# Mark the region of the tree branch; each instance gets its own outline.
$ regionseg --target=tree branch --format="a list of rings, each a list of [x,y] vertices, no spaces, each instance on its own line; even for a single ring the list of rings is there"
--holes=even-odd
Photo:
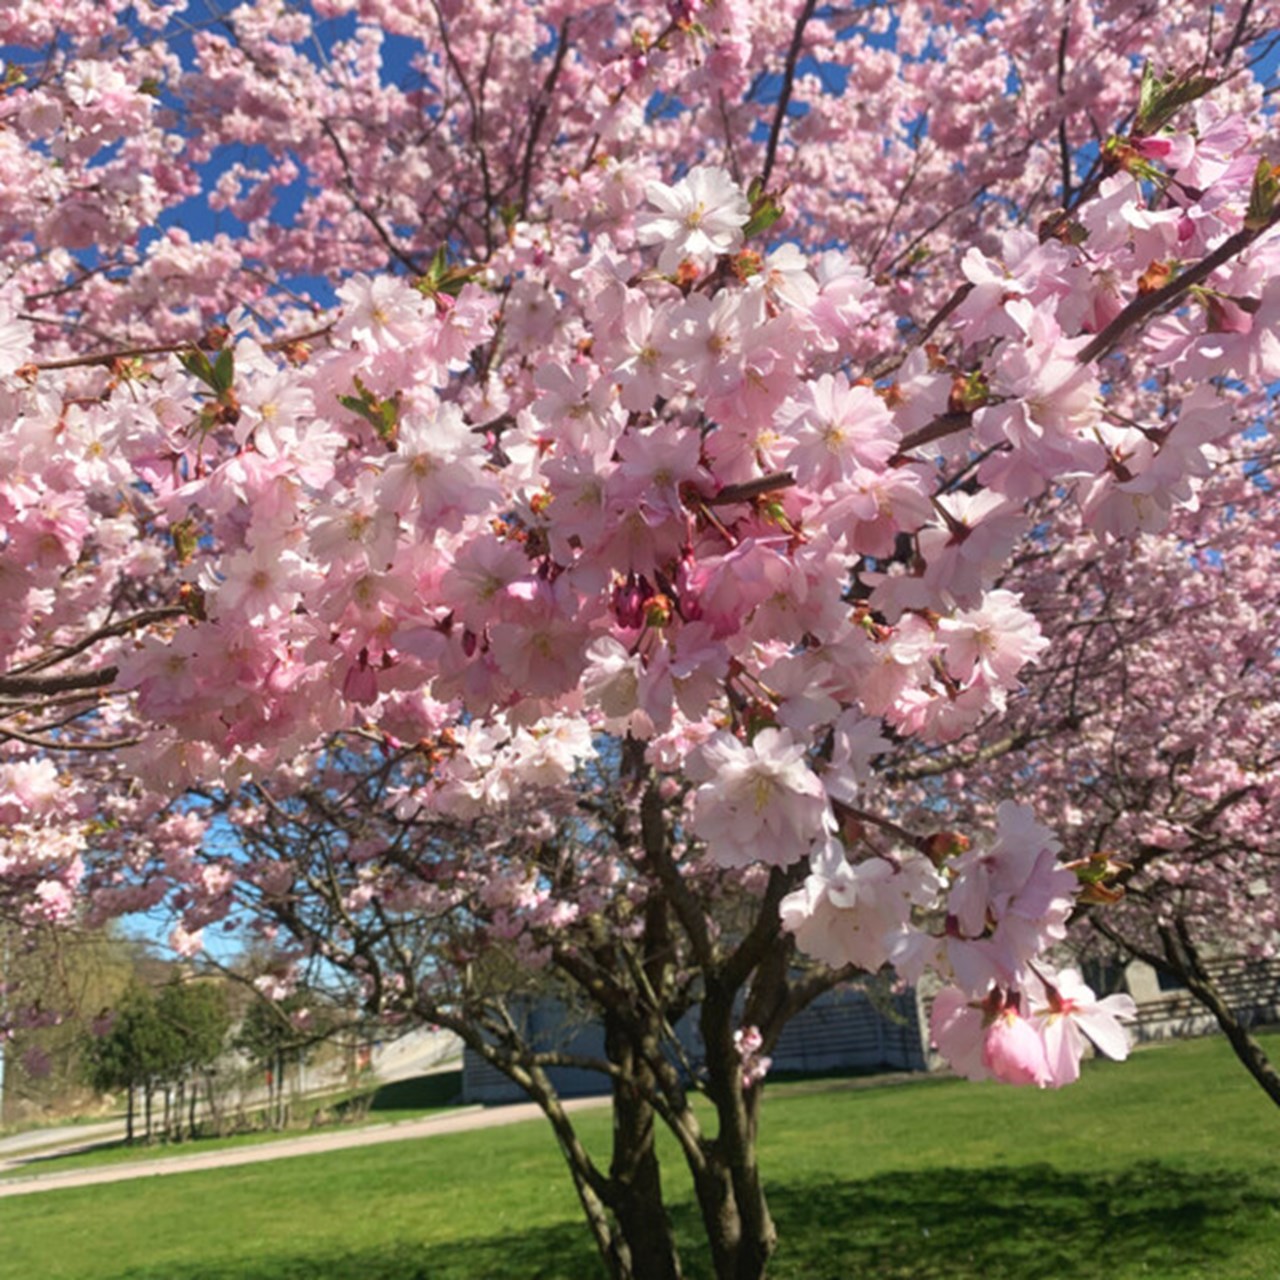
[[[393,259],[401,263],[409,273],[416,276],[421,274],[421,267],[412,255],[403,250],[393,239],[374,212],[364,203],[357,190],[351,165],[345,149],[330,122],[322,118],[319,123],[322,131],[332,144],[343,169],[343,184],[352,205],[368,222]]]
[[[519,206],[522,217],[527,215],[535,152],[540,132],[550,112],[551,98],[564,63],[568,48],[568,36],[571,19],[566,17],[559,28],[557,46],[552,66],[545,80],[532,111],[530,126],[521,167]]]
[[[112,684],[118,675],[118,667],[111,666],[91,672],[44,677],[35,675],[0,675],[0,695],[23,697],[28,696],[41,696],[76,690],[88,690],[104,688]]]
[[[1076,356],[1079,363],[1088,364],[1110,353],[1129,329],[1176,300],[1239,254],[1280,220],[1279,211],[1263,227],[1242,229],[1225,240],[1218,248],[1194,265],[1151,293],[1137,296]]]
[[[762,186],[767,186],[776,158],[782,126],[791,99],[798,60],[803,46],[804,31],[816,8],[816,0],[806,0],[795,26],[786,58],[782,82],[771,128],[760,178]]]

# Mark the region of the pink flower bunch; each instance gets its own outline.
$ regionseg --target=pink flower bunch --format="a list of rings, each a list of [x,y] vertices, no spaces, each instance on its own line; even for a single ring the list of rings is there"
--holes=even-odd
[[[742,1085],[744,1089],[750,1089],[764,1080],[772,1064],[772,1058],[762,1054],[763,1041],[759,1029],[754,1026],[745,1026],[734,1031],[734,1045],[741,1061]]]
[[[930,1021],[934,1043],[956,1070],[971,1080],[994,1079],[1007,1083],[1057,1088],[1079,1078],[1079,1063],[1090,1045],[1114,1060],[1124,1060],[1130,1047],[1122,1024],[1133,1020],[1137,1008],[1129,995],[1111,995],[1099,1000],[1074,969],[1065,969],[1053,976],[1032,978],[1031,993],[995,987],[981,1000],[972,999],[957,987],[946,987],[935,996]]]

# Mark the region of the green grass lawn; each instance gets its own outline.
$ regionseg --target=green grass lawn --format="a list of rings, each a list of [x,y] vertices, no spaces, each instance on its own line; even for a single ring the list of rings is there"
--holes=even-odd
[[[1217,1039],[1142,1051],[1126,1064],[1093,1063],[1079,1085],[1054,1094],[935,1079],[882,1087],[778,1085],[767,1100],[761,1160],[783,1243],[771,1274],[778,1280],[1272,1280],[1280,1276],[1280,1115]],[[55,1280],[596,1280],[594,1257],[549,1131],[539,1124],[524,1125],[240,1168],[0,1200],[0,1278]],[[669,1187],[691,1277],[708,1276],[686,1178],[675,1175]],[[609,1134],[607,1111],[579,1117],[586,1139],[600,1149]]]

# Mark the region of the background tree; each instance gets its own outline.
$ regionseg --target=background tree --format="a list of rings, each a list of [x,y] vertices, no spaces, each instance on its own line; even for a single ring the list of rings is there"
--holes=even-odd
[[[88,1042],[86,1053],[87,1074],[91,1084],[102,1091],[126,1090],[127,1096],[126,1141],[131,1144],[135,1141],[135,1095],[142,1092],[144,1136],[149,1143],[152,1135],[152,1098],[157,1083],[167,1078],[179,1054],[176,1031],[158,1017],[155,996],[145,987],[135,984],[128,989],[117,1007],[109,1032]]]
[[[207,1094],[213,1093],[209,1074],[224,1051],[231,1024],[226,991],[218,979],[204,978],[167,985],[159,993],[156,1003],[156,1016],[175,1033],[175,1052],[166,1083],[176,1087],[168,1134],[178,1141],[182,1141],[184,1109],[186,1113],[188,1135],[195,1136],[200,1081],[204,1079]]]
[[[1050,514],[1056,534],[1031,547],[1007,582],[1034,604],[1051,644],[1007,716],[926,761],[906,760],[900,770],[927,811],[962,824],[981,821],[1014,786],[1035,797],[1036,810],[1051,819],[1071,858],[1094,866],[1100,883],[1075,935],[1100,953],[1141,959],[1188,990],[1217,1021],[1241,1061],[1273,1100],[1280,1104],[1280,1078],[1208,962],[1273,960],[1280,937],[1280,648],[1280,608],[1274,586],[1280,563],[1280,534],[1274,497],[1275,451],[1264,436],[1220,472],[1164,538],[1101,547],[1078,530],[1078,514],[1068,506]]]
[[[295,986],[278,978],[274,980],[281,987],[274,987],[269,978],[260,978],[255,994],[248,1000],[234,1038],[235,1047],[263,1069],[268,1083],[268,1123],[279,1130],[289,1124],[288,1073],[293,1068],[296,1080],[304,1062],[351,1022],[340,1015],[322,990]],[[286,984],[293,989],[283,991]]]
[[[229,1026],[225,995],[219,986],[205,980],[167,984],[157,994],[137,982],[128,988],[113,1014],[110,1029],[87,1040],[85,1050],[87,1073],[91,1083],[100,1090],[127,1090],[127,1142],[134,1142],[135,1092],[142,1090],[145,1140],[152,1140],[152,1101],[157,1088],[165,1092],[164,1137],[182,1137],[182,1100],[186,1084],[197,1072],[208,1070],[222,1051]],[[169,1089],[175,1085],[180,1088],[178,1104],[171,1116]],[[195,1085],[191,1088],[192,1117],[188,1124],[194,1128]]]
[[[144,962],[140,947],[111,930],[0,923],[0,1047],[4,1060],[0,1075],[0,1121],[17,1123],[33,1114],[62,1115],[86,1101],[81,1060],[82,1041],[100,1015],[114,1004]]]

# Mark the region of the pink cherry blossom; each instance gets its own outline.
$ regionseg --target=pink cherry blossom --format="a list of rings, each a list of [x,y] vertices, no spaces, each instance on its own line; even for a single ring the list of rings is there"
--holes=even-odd
[[[646,197],[658,212],[644,215],[637,223],[637,236],[641,243],[662,245],[658,269],[671,274],[685,258],[703,267],[715,256],[732,251],[742,241],[741,229],[747,221],[749,210],[741,190],[725,169],[704,165],[693,167],[686,176],[671,186],[652,181],[646,188]]]
[[[706,842],[711,856],[722,865],[736,867],[759,861],[783,867],[804,856],[826,825],[828,811],[821,783],[805,761],[805,748],[785,729],[763,729],[749,745],[721,731],[701,749],[702,768],[707,777],[696,792],[694,831]]]

